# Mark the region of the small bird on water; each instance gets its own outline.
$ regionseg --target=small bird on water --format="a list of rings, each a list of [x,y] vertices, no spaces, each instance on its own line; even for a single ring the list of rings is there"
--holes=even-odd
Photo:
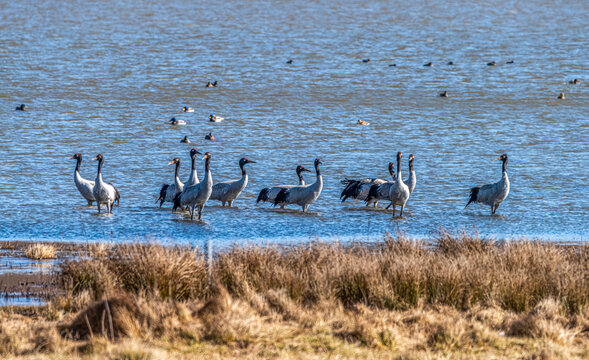
[[[217,81],[212,82],[214,83],[208,82],[207,83],[205,87],[217,87]]]
[[[370,125],[370,123],[362,120],[358,120],[357,123],[357,125]]]
[[[286,61],[286,64],[293,64],[293,60],[291,59],[290,59]]]
[[[487,63],[487,66],[496,66],[496,62],[494,61]]]
[[[214,141],[215,139],[215,138],[212,133],[213,132],[209,132],[209,134],[205,135],[205,140],[207,140]]]
[[[432,67],[433,66],[433,62],[429,62],[429,63],[423,65],[427,67]]]
[[[367,63],[370,62],[370,59],[368,58],[362,60],[363,63]]]
[[[445,91],[441,93],[438,95],[441,97],[448,97],[447,91]]]
[[[187,123],[183,120],[178,120],[174,117],[170,119],[169,122],[172,125],[184,125]]]
[[[570,81],[569,80],[569,84],[579,84],[580,82],[580,80],[579,79],[575,79]]]
[[[181,143],[191,143],[191,142],[186,135],[181,141]]]
[[[15,110],[20,111],[25,111],[26,108],[28,108],[28,106],[24,104],[20,104],[22,105],[17,106]]]
[[[565,95],[562,91],[558,96],[558,99],[565,99]]]
[[[191,107],[184,106],[182,109],[183,112],[194,112],[194,109]]]
[[[451,61],[450,61],[446,64],[449,65],[453,65],[455,64]]]
[[[224,118],[222,118],[222,117],[211,114],[210,113],[209,120],[211,122],[220,122],[224,120]]]

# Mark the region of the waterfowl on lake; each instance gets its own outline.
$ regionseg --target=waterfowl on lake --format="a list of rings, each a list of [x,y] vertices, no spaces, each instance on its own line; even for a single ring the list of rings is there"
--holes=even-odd
[[[493,160],[501,160],[503,164],[502,167],[502,178],[497,182],[488,184],[478,187],[471,188],[469,200],[465,207],[474,202],[477,203],[482,203],[491,207],[491,214],[494,214],[501,203],[503,201],[507,198],[510,188],[510,183],[507,175],[506,168],[508,160],[507,154],[504,154]]]
[[[217,81],[213,81],[215,82],[210,83],[212,82],[207,82],[206,86],[204,87],[217,87]]]
[[[395,215],[395,211],[397,205],[401,206],[400,215],[398,216],[403,216],[403,211],[407,201],[409,198],[411,193],[408,186],[404,182],[402,178],[401,162],[402,154],[401,152],[397,152],[397,174],[395,182],[392,185],[389,192],[389,199],[393,208],[393,218]]]
[[[443,91],[443,92],[438,95],[441,97],[448,97],[447,91]]]
[[[363,63],[367,63],[370,62],[370,59],[368,58],[362,60]]]
[[[514,64],[514,61],[512,60],[508,61],[507,60],[506,64]]]
[[[220,122],[224,120],[225,119],[219,116],[216,116],[212,114],[210,114],[209,119],[210,122]]]
[[[119,202],[120,196],[118,191],[112,184],[104,182],[102,176],[102,169],[104,158],[102,154],[99,154],[91,160],[97,160],[98,164],[97,175],[95,180],[95,184],[93,188],[93,193],[95,200],[97,204],[98,212],[101,213],[101,205],[105,205],[109,214],[112,213],[112,209],[115,201]]]
[[[580,84],[580,80],[578,79],[573,79],[575,80],[571,80],[570,79],[569,84]]]
[[[248,181],[248,176],[245,167],[246,164],[251,163],[257,163],[253,161],[246,158],[240,158],[239,163],[242,175],[240,179],[233,181],[228,181],[217,183],[213,186],[211,195],[209,200],[214,200],[221,201],[223,207],[227,203],[229,207],[232,207],[233,201],[240,195],[243,190],[247,185]]]
[[[323,187],[323,182],[319,167],[322,163],[320,159],[315,159],[314,164],[316,172],[316,181],[312,184],[295,186],[289,189],[283,189],[278,193],[274,202],[274,205],[279,205],[283,206],[289,204],[294,204],[302,206],[303,212],[306,212],[310,204],[312,204],[319,196]]]
[[[186,135],[180,142],[183,143],[191,143],[191,142]]]
[[[205,173],[203,181],[191,186],[185,186],[184,190],[175,197],[174,202],[174,210],[188,203],[191,218],[193,220],[195,209],[198,209],[198,219],[202,220],[202,212],[206,203],[209,199],[212,192],[213,182],[210,167],[211,153],[206,152],[203,158],[205,161]]]
[[[283,188],[287,190],[297,185],[280,185],[276,186],[262,189],[259,194],[256,203],[259,203],[260,201],[274,203],[276,197]],[[311,172],[303,166],[300,165],[296,167],[296,173],[299,181],[298,185],[305,185],[304,179],[301,173],[305,171]],[[281,208],[285,207],[282,203]]]
[[[391,64],[389,64],[389,67],[395,67],[398,65],[395,63]]]
[[[558,96],[558,99],[565,99],[565,95],[562,91]]]
[[[377,208],[379,200],[389,200],[389,194],[391,186],[395,183],[396,177],[395,169],[395,165],[392,161],[388,165],[388,170],[392,178],[392,181],[385,181],[380,184],[373,184],[370,189],[368,195],[365,200],[366,202],[366,206],[372,204]],[[388,209],[392,204],[391,202],[387,208]]]
[[[174,202],[175,197],[181,192],[183,191],[184,185],[179,178],[179,170],[181,162],[179,158],[175,158],[167,165],[175,165],[175,175],[173,184],[163,184],[161,188],[159,197],[156,201],[160,201],[160,208],[166,202]]]
[[[183,120],[179,120],[174,117],[170,119],[169,122],[172,125],[186,125],[186,122]]]
[[[194,109],[191,107],[184,106],[182,109],[183,112],[194,112]]]
[[[487,66],[495,66],[496,64],[496,62],[494,61],[487,63]]]
[[[371,187],[376,186],[377,187],[387,181],[379,178],[366,178],[358,180],[354,180],[346,178],[340,182],[345,186],[340,195],[341,202],[345,202],[348,198],[352,198],[357,200],[366,201],[368,206],[368,200],[370,193]],[[378,200],[377,197],[374,201],[370,201],[370,203],[374,203],[375,207]],[[392,170],[389,165],[389,171],[393,170],[391,171],[394,179],[394,167]],[[388,197],[388,191],[387,194]]]
[[[214,141],[215,139],[215,138],[212,133],[213,132],[209,132],[209,134],[205,135],[205,140],[207,140]]]
[[[74,175],[74,182],[77,188],[80,193],[87,201],[89,206],[95,201],[94,193],[93,195],[93,190],[95,183],[94,181],[87,180],[81,177],[79,171],[82,161],[82,153],[77,153],[72,156],[68,159],[76,159],[76,165]]]
[[[24,104],[19,104],[21,105],[17,106],[15,110],[18,111],[25,111],[28,106]]]
[[[356,124],[359,125],[370,125],[370,123],[366,121],[360,120],[358,120]]]
[[[449,65],[453,65],[455,64],[451,61],[450,61],[446,64]]]
[[[429,62],[426,64],[423,65],[426,67],[432,67],[433,66],[433,62]]]
[[[293,64],[293,60],[291,59],[290,59],[285,62],[288,64]]]

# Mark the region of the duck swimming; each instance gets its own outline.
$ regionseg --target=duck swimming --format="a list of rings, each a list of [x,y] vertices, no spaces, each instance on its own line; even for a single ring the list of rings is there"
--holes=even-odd
[[[576,79],[569,81],[569,84],[579,84],[580,82],[580,80]]]
[[[450,61],[446,64],[449,65],[453,65],[455,64],[451,61]]]
[[[447,91],[445,91],[441,93],[438,95],[441,97],[448,97]]]
[[[206,86],[204,87],[216,87],[217,85],[217,81],[213,81],[215,82],[210,83],[212,82],[207,82]]]
[[[558,99],[565,99],[565,95],[562,91],[558,96]]]
[[[15,110],[20,111],[25,111],[26,108],[28,108],[28,106],[24,104],[20,104],[22,105],[17,106]]]
[[[209,134],[205,135],[205,140],[207,140],[214,141],[215,139],[212,133],[213,132],[209,132]]]
[[[427,62],[429,63],[422,65],[428,67],[432,67],[433,66],[433,62]]]
[[[359,125],[370,125],[370,123],[362,120],[358,120],[356,124]]]
[[[210,122],[220,122],[224,120],[224,118],[210,114],[209,118]]]
[[[191,143],[191,142],[186,135],[181,141],[181,143]]]
[[[169,122],[172,125],[184,125],[187,123],[183,120],[178,120],[174,117],[170,119]]]
[[[368,58],[362,60],[363,63],[367,63],[370,62],[370,59]]]
[[[496,64],[496,62],[494,61],[487,63],[487,66],[495,66]]]
[[[184,106],[182,109],[183,112],[194,112],[194,109],[191,107]]]
[[[508,61],[507,60],[506,64],[514,64],[514,61],[512,60]]]
[[[288,64],[293,64],[293,60],[291,59],[290,59],[285,62]]]

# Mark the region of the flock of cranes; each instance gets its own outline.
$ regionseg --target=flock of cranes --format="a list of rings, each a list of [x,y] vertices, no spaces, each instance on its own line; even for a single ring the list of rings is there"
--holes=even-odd
[[[204,177],[200,182],[197,172],[197,155],[203,155],[194,147],[189,153],[191,160],[191,172],[187,183],[180,182],[179,174],[181,159],[175,158],[167,165],[175,165],[174,184],[165,184],[161,187],[158,199],[161,208],[165,202],[173,203],[173,210],[188,210],[192,220],[197,210],[198,220],[202,220],[202,212],[208,200],[220,201],[222,205],[232,207],[233,203],[249,183],[245,165],[256,162],[242,157],[239,162],[242,177],[238,180],[213,183],[210,167],[212,156],[208,151],[204,155]],[[402,153],[398,151],[396,159],[396,173],[394,163],[389,163],[389,170],[392,180],[366,178],[358,180],[346,179],[342,180],[344,187],[340,196],[342,202],[350,198],[366,202],[367,206],[377,206],[380,200],[390,202],[386,209],[392,206],[394,218],[397,205],[401,208],[398,216],[402,216],[406,204],[415,188],[417,180],[414,168],[414,155],[409,155],[409,176],[407,180],[403,180],[401,167]],[[305,183],[302,173],[309,170],[299,164],[296,169],[298,184],[273,186],[262,189],[255,202],[268,202],[276,206],[299,205],[305,213],[308,208],[321,194],[323,187],[323,180],[320,169],[321,159],[315,159],[314,164],[316,179],[311,185]],[[76,160],[74,182],[81,195],[87,200],[90,206],[95,201],[100,214],[102,204],[106,207],[108,214],[112,213],[112,207],[119,202],[120,194],[114,185],[104,182],[102,178],[103,155],[99,154],[93,159],[98,161],[97,174],[94,182],[82,178],[79,172],[83,154],[77,153],[69,158]],[[506,153],[494,160],[502,160],[502,177],[498,182],[471,188],[469,200],[465,207],[472,203],[481,203],[491,207],[491,215],[495,213],[501,202],[508,197],[510,185],[506,169],[508,158]]]

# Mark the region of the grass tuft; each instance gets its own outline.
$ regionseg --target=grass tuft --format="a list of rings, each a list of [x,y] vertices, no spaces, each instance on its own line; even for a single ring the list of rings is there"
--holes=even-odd
[[[54,246],[47,244],[37,243],[29,246],[25,251],[25,256],[28,258],[37,260],[52,259],[56,259],[56,250]]]

